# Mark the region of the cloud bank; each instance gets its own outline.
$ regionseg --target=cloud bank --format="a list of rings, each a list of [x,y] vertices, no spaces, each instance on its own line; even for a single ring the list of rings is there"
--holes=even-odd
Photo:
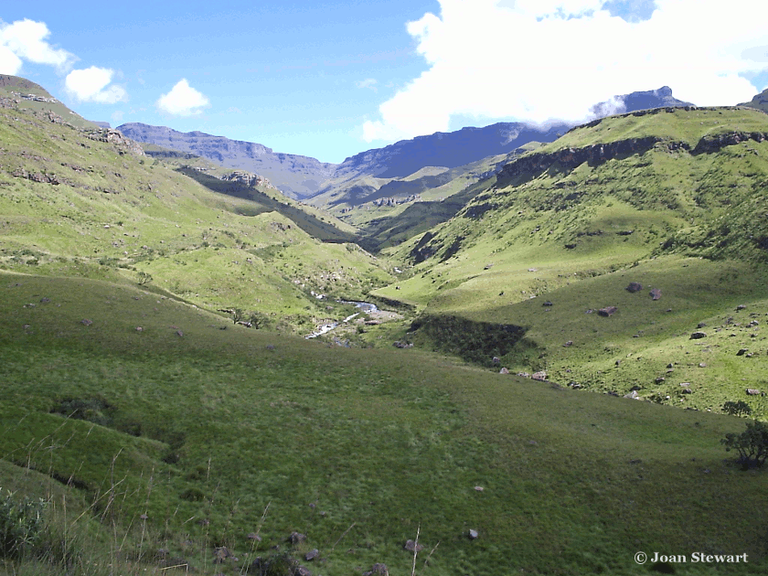
[[[114,74],[114,70],[92,66],[88,69],[70,71],[65,80],[65,87],[68,93],[76,99],[83,102],[91,102],[111,104],[127,100],[127,93],[121,86],[110,84]]]
[[[732,0],[727,4],[689,0],[499,0],[440,0],[440,16],[430,13],[406,25],[429,68],[379,107],[379,118],[363,124],[364,140],[393,140],[448,130],[452,116],[461,115],[484,119],[510,118],[539,123],[555,119],[576,122],[588,118],[590,107],[612,96],[669,85],[677,98],[701,105],[726,105],[749,100],[759,90],[741,75],[768,70],[768,31],[762,18],[748,16],[764,13],[764,0]]]
[[[62,71],[69,69],[77,58],[65,50],[52,47],[47,40],[51,33],[45,23],[25,19],[8,24],[0,20],[0,74],[17,75],[22,69],[24,60],[33,63],[51,65]]]
[[[200,92],[191,87],[186,79],[182,79],[174,86],[170,92],[161,96],[156,104],[160,110],[171,115],[182,116],[189,116],[201,113],[204,108],[210,105],[209,99]]]

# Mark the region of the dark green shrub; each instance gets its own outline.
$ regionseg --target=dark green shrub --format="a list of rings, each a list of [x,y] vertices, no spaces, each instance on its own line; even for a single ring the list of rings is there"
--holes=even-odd
[[[742,400],[736,402],[728,401],[723,404],[723,411],[728,414],[733,415],[739,416],[750,415],[752,411],[749,405]]]
[[[6,494],[0,494],[0,557],[16,559],[21,557],[33,549],[41,539],[43,524],[42,513],[46,504],[44,500],[40,499],[35,500],[27,498],[17,499],[14,494],[6,490]]]
[[[740,434],[734,433],[730,433],[720,442],[726,446],[726,451],[737,450],[739,454],[737,461],[745,469],[762,467],[768,455],[768,424],[756,420],[753,422],[748,422],[746,426],[746,430]]]

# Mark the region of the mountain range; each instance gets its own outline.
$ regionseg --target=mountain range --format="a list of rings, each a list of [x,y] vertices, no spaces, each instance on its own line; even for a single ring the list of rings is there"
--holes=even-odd
[[[541,126],[517,122],[502,122],[479,128],[469,127],[453,132],[434,134],[401,141],[383,148],[367,150],[348,158],[338,165],[321,162],[313,158],[275,152],[262,144],[232,140],[199,132],[182,133],[168,128],[136,123],[124,124],[116,128],[133,140],[204,157],[224,166],[251,171],[268,178],[275,186],[289,196],[306,200],[323,193],[328,194],[364,176],[391,180],[405,178],[428,166],[454,168],[472,163],[487,157],[506,154],[531,142],[551,142],[574,126],[560,121]],[[593,117],[601,117],[613,113],[665,106],[688,106],[692,104],[675,99],[669,86],[657,90],[633,93],[615,97],[611,101],[598,104],[592,110]]]

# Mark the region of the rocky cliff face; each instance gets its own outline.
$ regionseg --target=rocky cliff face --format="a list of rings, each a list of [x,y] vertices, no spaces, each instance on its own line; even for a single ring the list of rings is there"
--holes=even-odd
[[[482,128],[469,127],[455,132],[433,134],[395,143],[386,147],[367,151],[348,158],[337,168],[336,177],[351,176],[364,173],[383,178],[395,178],[407,176],[426,166],[440,166],[451,168],[464,165],[490,156],[507,153],[532,141],[551,142],[568,130],[572,126],[560,123],[544,127],[531,126],[521,123],[498,123]]]
[[[313,158],[298,155],[275,153],[272,149],[257,143],[233,140],[196,131],[187,133],[179,132],[166,127],[154,126],[138,123],[129,123],[117,127],[124,135],[135,140],[201,156],[227,167],[237,168],[258,174],[267,178],[286,195],[296,198],[303,198],[311,196],[319,190],[321,185],[332,173],[336,165],[321,162]]]

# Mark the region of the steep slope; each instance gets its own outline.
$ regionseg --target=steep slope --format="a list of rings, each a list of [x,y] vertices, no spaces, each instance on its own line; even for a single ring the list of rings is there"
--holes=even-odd
[[[768,88],[762,92],[754,96],[751,101],[739,104],[739,106],[744,106],[753,108],[761,110],[768,113]]]
[[[0,75],[0,98],[8,98],[18,105],[25,109],[37,112],[43,112],[51,114],[62,121],[81,128],[95,129],[100,127],[95,123],[84,119],[57,100],[46,89],[31,81],[21,77],[6,75]]]
[[[227,167],[246,170],[266,177],[285,194],[294,198],[303,198],[314,195],[320,188],[321,184],[332,174],[335,165],[323,163],[313,158],[290,154],[276,153],[266,146],[251,142],[238,141],[197,131],[186,133],[179,132],[166,127],[152,126],[139,123],[127,123],[116,128],[131,139],[201,156]]]
[[[425,315],[412,339],[489,364],[494,354],[512,369],[530,373],[544,368],[554,381],[622,394],[635,390],[642,398],[719,411],[725,401],[746,400],[758,414],[767,414],[763,401],[744,392],[748,388],[766,391],[761,373],[768,367],[765,338],[759,331],[768,309],[768,196],[768,116],[760,112],[737,108],[691,109],[670,108],[610,117],[573,130],[560,139],[510,163],[484,185],[453,219],[398,248],[397,255],[413,266],[397,284],[381,290],[380,295],[417,305]],[[470,332],[459,333],[455,317],[524,328],[522,344],[487,350],[479,359]],[[710,326],[702,340],[690,338],[700,324]]]
[[[259,319],[259,324],[310,333],[318,323],[348,315],[347,308],[334,302],[334,297],[361,298],[366,291],[389,278],[377,261],[353,244],[341,243],[350,236],[288,201],[253,186],[244,173],[227,181],[190,169],[186,175],[175,167],[147,157],[136,143],[114,130],[79,128],[46,111],[38,112],[26,108],[26,103],[9,98],[0,100],[0,266],[19,272],[36,271],[57,276],[82,276],[144,286],[210,309],[241,309]],[[306,230],[337,243],[329,244],[311,236]],[[330,302],[316,298],[317,293],[330,297]]]
[[[469,129],[449,134],[438,134],[400,143],[380,150],[367,152],[349,159],[336,170],[334,184],[326,191],[314,197],[310,201],[363,228],[366,246],[373,250],[393,245],[424,231],[425,222],[434,225],[452,215],[472,197],[468,189],[477,182],[494,174],[517,156],[557,138],[573,126],[563,124],[541,127],[526,126],[518,123],[501,123],[481,129]],[[665,86],[660,89],[621,95],[595,106],[592,111],[594,117],[601,118],[611,114],[664,107],[691,107],[690,103],[673,98],[671,89]],[[417,178],[414,174],[390,178],[392,171],[407,166],[404,159],[417,165],[425,161],[446,162],[434,166],[451,166],[433,175]],[[459,167],[450,162],[455,158],[477,159]],[[343,179],[361,168],[366,176]],[[378,178],[371,178],[367,173],[379,173]],[[414,219],[418,219],[417,226],[410,226]],[[386,237],[388,229],[392,231],[392,237]],[[428,149],[429,153],[420,152],[420,148]]]

